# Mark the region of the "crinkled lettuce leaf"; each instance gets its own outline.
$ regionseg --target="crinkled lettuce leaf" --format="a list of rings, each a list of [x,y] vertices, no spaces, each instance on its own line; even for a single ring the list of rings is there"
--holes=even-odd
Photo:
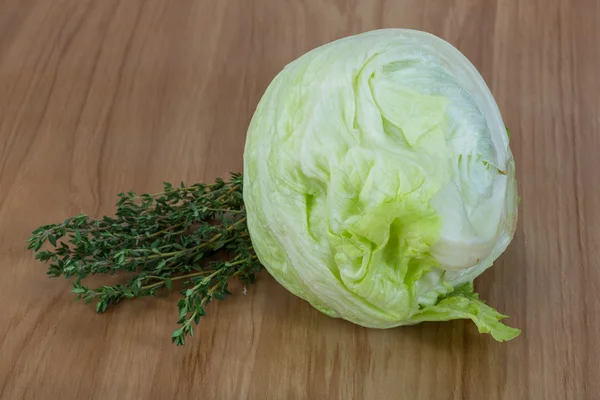
[[[507,326],[499,321],[507,317],[486,304],[478,298],[478,294],[474,292],[472,283],[468,283],[459,287],[451,293],[443,298],[435,305],[426,307],[410,318],[416,322],[435,321],[447,321],[457,319],[471,319],[476,325],[480,333],[487,333],[491,334],[493,338],[500,342],[513,339],[520,334],[520,330]]]

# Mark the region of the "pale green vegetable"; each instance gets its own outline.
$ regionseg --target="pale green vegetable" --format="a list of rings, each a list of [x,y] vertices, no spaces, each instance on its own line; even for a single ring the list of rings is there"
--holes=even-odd
[[[367,327],[385,328],[422,322],[469,318],[499,341],[512,339],[520,332],[499,322],[504,316],[479,301],[470,283],[498,258],[514,236],[517,214],[517,199],[514,163],[505,126],[492,95],[477,70],[457,49],[435,36],[419,31],[391,29],[368,32],[336,41],[313,50],[288,65],[271,83],[259,104],[248,131],[244,160],[244,195],[251,238],[260,261],[279,283],[329,316],[340,317]]]

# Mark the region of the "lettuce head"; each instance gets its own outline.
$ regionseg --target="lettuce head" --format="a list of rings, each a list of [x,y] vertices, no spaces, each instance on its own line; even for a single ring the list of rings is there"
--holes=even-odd
[[[434,35],[414,30],[384,29],[343,38],[314,49],[287,65],[272,81],[258,105],[248,130],[244,156],[244,199],[252,242],[261,263],[280,284],[329,316],[342,318],[365,327],[382,328],[464,318],[473,320],[480,332],[490,333],[498,341],[513,339],[520,332],[499,322],[505,316],[483,303],[473,291],[472,281],[494,263],[513,238],[517,217],[515,166],[506,129],[494,98],[478,71],[457,49]]]

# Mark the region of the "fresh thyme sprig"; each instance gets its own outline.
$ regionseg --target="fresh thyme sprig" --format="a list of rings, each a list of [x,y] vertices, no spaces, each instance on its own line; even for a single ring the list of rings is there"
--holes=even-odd
[[[181,185],[177,188],[165,182],[163,192],[152,194],[119,193],[115,216],[96,219],[86,215],[78,215],[59,224],[44,225],[33,231],[28,248],[35,252],[35,258],[49,264],[47,275],[54,277],[74,278],[72,292],[87,303],[96,301],[96,311],[102,313],[110,306],[124,299],[154,295],[161,289],[171,290],[174,282],[182,282],[182,298],[178,303],[180,327],[173,332],[172,343],[183,346],[186,336],[193,336],[193,324],[198,324],[201,317],[206,315],[205,308],[213,299],[222,300],[229,295],[228,282],[233,277],[241,278],[246,284],[253,283],[255,275],[262,268],[253,250],[247,228],[242,187],[243,179],[241,174],[233,174],[229,181],[218,179],[212,184]],[[122,283],[110,286],[106,285],[90,288],[84,284],[84,278],[95,275],[114,275],[124,273],[134,276]],[[228,256],[226,261],[210,260],[222,252]],[[42,249],[45,243],[50,243],[50,250]]]

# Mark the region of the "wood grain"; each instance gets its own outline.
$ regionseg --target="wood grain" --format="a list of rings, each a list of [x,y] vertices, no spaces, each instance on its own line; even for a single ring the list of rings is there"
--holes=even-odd
[[[0,0],[0,319],[0,398],[8,399],[599,399],[600,377],[596,363],[600,357],[600,111],[600,6],[597,1],[521,0],[386,0],[218,0]],[[44,268],[23,247],[32,228],[82,212],[95,215],[110,212],[117,191],[155,191],[163,181],[204,181],[241,169],[245,132],[257,102],[271,79],[284,65],[313,47],[343,36],[381,27],[404,27],[430,31],[453,43],[475,64],[489,84],[512,131],[512,146],[517,162],[521,200],[519,229],[512,244],[496,265],[476,281],[481,297],[511,317],[509,323],[524,330],[518,339],[501,345],[478,333],[470,322],[431,323],[392,330],[369,330],[326,317],[286,291],[265,274],[249,292],[212,307],[193,340],[184,349],[171,346],[168,336],[175,326],[176,295],[127,302],[104,315],[96,315],[91,307],[73,302],[68,281],[47,279]]]

